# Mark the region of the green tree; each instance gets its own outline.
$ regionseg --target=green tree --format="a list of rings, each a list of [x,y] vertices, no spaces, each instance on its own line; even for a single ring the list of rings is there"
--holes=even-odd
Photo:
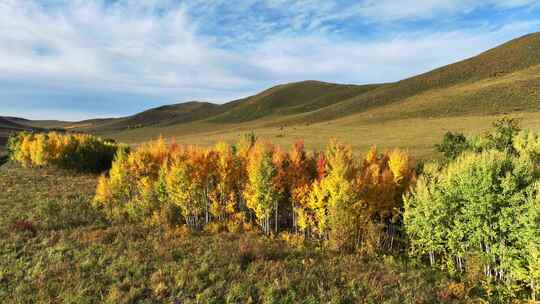
[[[270,234],[271,230],[271,216],[273,212],[277,212],[276,206],[280,197],[280,193],[275,180],[277,174],[277,170],[273,162],[274,147],[269,143],[258,141],[251,150],[248,158],[247,169],[247,184],[244,192],[244,196],[246,201],[247,207],[251,209],[254,213],[260,226],[265,234]]]
[[[443,155],[444,158],[448,161],[456,159],[460,154],[469,149],[469,144],[467,138],[461,133],[455,132],[447,132],[444,136],[442,142],[439,144],[435,145],[436,150]]]
[[[520,126],[520,122],[518,119],[506,117],[496,120],[493,124],[493,130],[485,134],[486,144],[486,149],[494,149],[500,151],[505,151],[511,153],[516,153],[516,152],[513,146],[513,140],[516,135],[522,130]]]
[[[438,266],[454,271],[465,271],[468,257],[479,255],[485,279],[496,282],[498,286],[504,286],[508,294],[524,277],[536,276],[532,270],[536,260],[533,254],[537,238],[538,223],[530,223],[532,213],[537,212],[536,192],[538,173],[530,160],[517,157],[509,153],[492,150],[476,154],[470,153],[460,156],[457,160],[441,170],[428,171],[421,177],[413,194],[405,198],[404,215],[405,229],[410,240],[412,253],[421,256],[428,255],[433,265],[439,258]]]

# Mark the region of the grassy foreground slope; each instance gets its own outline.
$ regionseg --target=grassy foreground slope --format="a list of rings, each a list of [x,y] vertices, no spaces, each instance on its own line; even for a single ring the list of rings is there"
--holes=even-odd
[[[70,172],[51,169],[27,169],[8,163],[0,167],[0,268],[0,303],[177,303],[178,298],[184,303],[431,303],[444,301],[448,303],[463,302],[462,285],[454,283],[444,275],[419,265],[414,265],[392,258],[367,258],[356,255],[296,246],[283,240],[272,240],[249,234],[187,235],[178,230],[163,231],[132,224],[109,224],[88,205],[96,185],[96,175],[76,175]]]

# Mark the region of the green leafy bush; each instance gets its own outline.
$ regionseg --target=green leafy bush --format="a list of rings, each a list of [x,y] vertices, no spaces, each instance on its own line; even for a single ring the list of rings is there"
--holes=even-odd
[[[501,151],[505,151],[511,153],[517,153],[513,147],[513,141],[515,136],[521,132],[519,120],[512,118],[504,117],[493,122],[493,130],[485,135],[486,143],[485,149],[493,149]]]
[[[469,149],[469,144],[467,138],[461,133],[456,132],[456,133],[451,132],[447,132],[444,136],[442,142],[436,145],[435,147],[438,152],[441,153],[446,160],[453,160],[457,158],[460,154]]]

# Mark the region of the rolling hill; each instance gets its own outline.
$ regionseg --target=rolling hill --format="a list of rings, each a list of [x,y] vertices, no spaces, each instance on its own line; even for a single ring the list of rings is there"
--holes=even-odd
[[[179,142],[208,144],[218,139],[234,140],[247,131],[254,130],[262,136],[267,136],[290,142],[291,138],[304,137],[308,145],[318,149],[330,137],[344,137],[355,142],[364,141],[378,144],[408,147],[420,150],[419,155],[426,154],[434,139],[425,140],[418,146],[419,139],[437,136],[445,130],[455,127],[466,132],[477,132],[488,125],[492,116],[507,114],[527,117],[525,123],[535,123],[540,105],[540,32],[518,38],[471,58],[413,77],[393,83],[366,85],[351,85],[306,81],[275,86],[258,94],[219,105],[205,102],[191,102],[159,107],[129,117],[91,120],[74,123],[16,121],[29,126],[48,127],[62,127],[70,130],[91,132],[133,143],[145,141],[161,134],[176,138]],[[357,148],[365,148],[367,143],[357,143]],[[427,128],[438,129],[431,136]],[[406,134],[413,134],[414,138],[408,140]],[[391,140],[395,134],[397,139]]]
[[[8,137],[12,132],[31,130],[32,128],[26,125],[18,123],[21,122],[25,122],[26,120],[18,118],[8,117],[0,117],[0,153],[1,151],[1,147],[5,145]]]

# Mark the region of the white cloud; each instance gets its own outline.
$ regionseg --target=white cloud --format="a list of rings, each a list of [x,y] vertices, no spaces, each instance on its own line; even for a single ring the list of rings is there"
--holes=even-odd
[[[306,15],[310,15],[313,21],[320,23],[324,22],[340,20],[348,20],[360,17],[372,22],[383,22],[400,20],[423,19],[431,19],[439,17],[444,17],[471,12],[479,8],[504,9],[538,5],[538,0],[424,0],[405,1],[403,0],[368,0],[354,1],[342,0],[320,1],[302,0],[298,1],[266,0],[274,7],[278,7],[285,8],[295,14]]]
[[[72,1],[58,9],[45,10],[41,5],[28,1],[0,1],[0,15],[10,17],[0,19],[0,68],[3,72],[0,77],[46,80],[59,84],[71,83],[85,87],[100,87],[113,90],[149,90],[167,88],[198,88],[202,84],[204,88],[236,86],[250,82],[220,66],[223,59],[230,61],[232,56],[210,46],[207,42],[197,36],[182,7],[169,7],[163,16],[156,16],[149,8],[165,2],[155,0],[150,7],[147,1],[143,8],[134,1],[122,2],[107,8],[95,1]],[[36,53],[36,48],[50,50],[45,54]]]
[[[484,28],[474,31],[420,32],[397,36],[392,38],[361,42],[355,41],[340,41],[320,36],[312,36],[300,38],[276,37],[262,44],[253,55],[254,63],[260,65],[262,69],[271,72],[275,78],[285,81],[308,79],[310,75],[317,75],[319,80],[359,83],[366,83],[396,81],[476,55],[490,48],[526,33],[540,26],[540,22],[519,22],[494,30]]]
[[[404,8],[401,2],[389,0],[365,1],[357,11],[342,6],[339,0],[322,2],[311,0],[293,1],[265,0],[263,11],[247,16],[260,2],[254,0],[244,1],[236,7],[223,0],[191,0],[180,3],[174,0],[152,0],[148,1],[122,0],[106,5],[102,1],[68,0],[47,1],[47,6],[36,0],[0,0],[0,95],[0,99],[10,99],[10,103],[0,101],[0,112],[14,114],[15,104],[37,106],[43,100],[41,113],[51,113],[51,99],[59,98],[55,105],[58,109],[72,107],[90,116],[96,104],[110,108],[98,113],[123,114],[157,104],[198,99],[214,101],[224,101],[254,93],[268,86],[284,82],[311,79],[352,83],[366,83],[398,80],[478,53],[497,44],[538,28],[539,22],[520,22],[501,27],[486,26],[475,30],[431,30],[393,33],[373,39],[343,36],[326,31],[328,21],[348,19],[354,14],[375,20],[379,18],[396,19],[467,10],[472,1],[418,1]],[[491,5],[506,6],[529,5],[532,1],[521,0],[511,1],[491,0]],[[220,29],[217,24],[223,21],[229,27]],[[94,96],[102,101],[90,102],[88,96]],[[69,110],[63,115],[80,118]],[[211,23],[213,32],[205,27]]]

